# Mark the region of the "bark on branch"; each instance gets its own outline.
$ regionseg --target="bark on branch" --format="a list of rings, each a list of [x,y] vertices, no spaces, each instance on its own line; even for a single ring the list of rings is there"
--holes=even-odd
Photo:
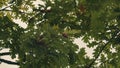
[[[114,28],[117,30],[115,34],[113,34],[111,39],[109,39],[107,43],[101,48],[99,52],[95,58],[94,60],[93,58],[93,60],[90,64],[85,67],[86,68],[91,68],[92,66],[98,58],[102,52],[106,47],[108,44],[114,40],[116,36],[120,36],[117,34],[120,33],[120,29],[116,27]]]
[[[102,52],[105,48],[110,42],[107,42],[100,50],[96,57],[95,56],[95,60],[94,58],[93,61],[87,66],[84,68],[91,68],[92,66],[98,58]]]

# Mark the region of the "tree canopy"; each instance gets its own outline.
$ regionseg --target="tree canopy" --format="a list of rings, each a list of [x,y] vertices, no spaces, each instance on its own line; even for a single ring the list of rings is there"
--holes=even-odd
[[[0,0],[0,50],[7,49],[11,49],[7,52],[0,53],[0,56],[10,55],[12,59],[18,58],[16,62],[12,62],[12,61],[0,58],[0,62],[6,63],[8,64],[19,65],[20,68],[119,68],[120,66],[120,52],[120,0],[41,0],[43,3],[39,3],[37,6],[34,2],[37,0]],[[88,45],[84,45],[90,48],[94,48],[93,58],[90,58],[90,57],[86,55],[86,52],[84,48],[79,48],[79,46],[74,43],[73,42],[75,38],[82,38],[82,40]],[[28,24],[27,25],[26,29],[18,25],[18,23],[24,23]],[[14,21],[15,20],[21,20],[22,22],[18,22]]]

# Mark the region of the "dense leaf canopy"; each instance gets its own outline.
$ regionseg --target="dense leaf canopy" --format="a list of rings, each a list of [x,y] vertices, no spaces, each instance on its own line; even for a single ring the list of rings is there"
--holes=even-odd
[[[119,68],[120,66],[120,52],[120,0],[43,0],[39,1],[38,0],[39,4],[36,4],[35,0],[0,0],[0,50],[6,49],[10,49],[9,52],[0,53],[0,56],[9,55],[10,55],[12,59],[16,58],[17,55],[19,57],[18,58],[16,62],[14,62],[0,58],[0,62],[3,62],[8,64],[12,64],[19,65],[20,68]],[[88,45],[84,45],[90,48],[94,48],[94,52],[92,58],[86,55],[86,52],[84,48],[79,48],[79,46],[73,43],[73,42],[75,38],[82,38],[82,40]],[[24,28],[23,27],[18,25],[18,23],[26,23],[28,27]],[[14,21],[16,20],[21,20],[19,21]]]

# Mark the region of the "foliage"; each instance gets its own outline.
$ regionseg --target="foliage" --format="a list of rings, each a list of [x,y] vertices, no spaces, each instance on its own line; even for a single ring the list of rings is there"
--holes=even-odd
[[[0,59],[0,62],[2,62],[10,64],[16,64],[20,66],[20,68],[70,68],[102,68],[119,68],[120,66],[120,53],[119,55],[120,49],[120,0],[63,0],[42,0],[43,4],[40,3],[36,8],[36,4],[34,4],[35,0],[0,0],[0,49],[2,50],[8,48],[10,49],[9,53],[1,53],[0,56],[6,55],[10,55],[13,59],[17,57],[18,55],[18,59],[16,62]],[[86,55],[86,52],[84,48],[80,48],[75,44],[73,42],[75,38],[79,38],[81,37],[83,41],[88,44],[86,46],[90,48],[94,48],[93,58],[90,58],[90,57]],[[25,28],[21,27],[16,23],[23,23],[22,22],[27,23],[27,27]],[[15,19],[19,20],[23,21],[19,22],[14,21]]]

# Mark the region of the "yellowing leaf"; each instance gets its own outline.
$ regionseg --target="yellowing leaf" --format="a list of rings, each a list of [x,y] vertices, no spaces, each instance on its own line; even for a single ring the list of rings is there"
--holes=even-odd
[[[80,30],[77,30],[74,29],[70,30],[65,30],[64,32],[68,34],[73,34],[80,33]]]
[[[58,30],[59,28],[59,26],[58,25],[54,25],[53,28],[54,30]]]
[[[7,12],[7,17],[10,19],[14,17],[9,13],[11,12]]]

